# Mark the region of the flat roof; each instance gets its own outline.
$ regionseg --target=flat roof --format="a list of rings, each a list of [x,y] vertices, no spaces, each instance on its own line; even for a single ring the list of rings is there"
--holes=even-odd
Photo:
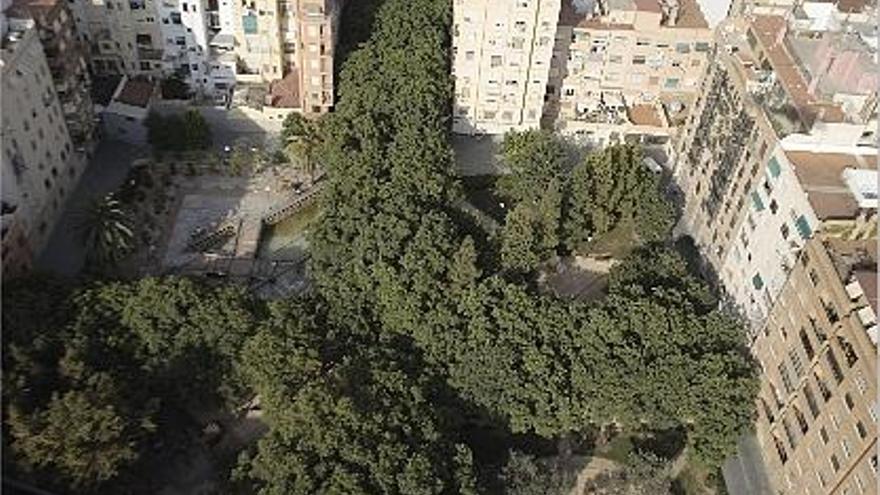
[[[819,219],[854,219],[860,209],[856,198],[844,179],[844,171],[849,168],[872,170],[876,167],[876,156],[841,153],[818,153],[806,151],[787,151],[786,156],[791,163],[802,187],[807,194],[810,203]]]
[[[825,122],[842,122],[845,116],[839,105],[826,102],[819,102],[809,91],[809,85],[801,69],[789,52],[783,41],[787,28],[787,22],[783,17],[770,15],[757,15],[751,26],[752,30],[762,46],[777,77],[801,115],[810,123],[816,118]]]
[[[114,99],[114,101],[125,104],[145,108],[147,107],[153,95],[154,89],[153,83],[140,80],[128,80],[118,95]]]
[[[573,4],[573,0],[562,0],[559,22],[560,25],[590,29],[605,30],[634,30],[634,25],[628,24],[607,22],[602,16],[592,16],[590,11],[577,12]],[[708,28],[708,24],[696,0],[680,0],[678,17],[674,26],[662,26],[670,28]],[[658,0],[619,0],[609,4],[609,10],[638,11],[656,13],[663,13]]]

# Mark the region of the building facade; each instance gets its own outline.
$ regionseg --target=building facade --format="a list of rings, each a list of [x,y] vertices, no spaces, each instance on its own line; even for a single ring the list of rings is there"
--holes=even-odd
[[[877,492],[877,346],[876,300],[877,288],[876,241],[824,240],[817,237],[807,243],[783,288],[764,329],[752,345],[752,351],[762,368],[756,434],[775,493],[836,494],[872,494]]]
[[[732,19],[721,32],[717,55],[704,80],[702,89],[680,133],[676,147],[674,173],[685,199],[680,231],[691,236],[703,254],[707,266],[748,321],[752,335],[761,328],[800,248],[817,231],[846,238],[860,238],[876,229],[876,206],[854,206],[856,193],[844,180],[844,171],[872,168],[877,151],[875,140],[870,138],[872,122],[864,119],[861,112],[848,112],[841,103],[819,93],[809,93],[809,85],[787,38],[790,33],[783,18],[769,16]]]
[[[230,4],[234,11],[234,52],[237,56],[237,80],[244,82],[261,83],[274,82],[279,89],[268,100],[267,105],[297,108],[305,114],[319,114],[327,112],[333,106],[334,90],[333,70],[335,48],[338,38],[339,24],[344,4],[343,0],[252,0],[242,3],[234,2]]]
[[[551,72],[550,97],[544,113],[556,129],[564,133],[579,136],[600,147],[615,142],[641,142],[648,145],[669,143],[675,133],[675,129],[684,119],[697,93],[713,47],[713,35],[697,3],[691,0],[661,2],[656,0],[602,0],[593,4],[592,11],[585,8],[589,3],[564,0]]]
[[[32,258],[42,250],[66,201],[77,184],[85,164],[81,155],[76,153],[64,116],[64,110],[56,92],[52,74],[41,45],[38,29],[33,19],[10,17],[2,41],[2,142],[3,150],[2,167],[2,246],[4,277],[27,269]]]
[[[15,2],[9,12],[18,17],[30,17],[34,19],[57,93],[64,111],[64,116],[74,148],[81,153],[89,153],[95,144],[97,127],[92,101],[90,95],[90,77],[88,73],[86,48],[80,40],[67,2],[59,0],[20,0]]]
[[[453,132],[465,134],[502,134],[510,130],[539,128],[541,121],[561,4],[561,0],[522,0],[507,2],[487,0],[455,0],[453,4],[453,52],[452,71],[455,82],[453,124]]]

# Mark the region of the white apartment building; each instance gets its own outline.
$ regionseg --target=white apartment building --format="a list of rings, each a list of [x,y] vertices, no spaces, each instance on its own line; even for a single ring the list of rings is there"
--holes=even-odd
[[[455,0],[453,4],[453,56],[452,71],[455,81],[453,131],[462,134],[502,134],[510,130],[520,130],[540,127],[549,75],[550,65],[562,0],[521,0],[501,2],[490,0]]]
[[[26,270],[32,258],[43,249],[65,202],[75,187],[84,168],[82,156],[74,152],[61,104],[55,91],[52,76],[32,19],[7,18],[3,15],[2,52],[2,148],[2,248],[4,275]]]
[[[550,99],[544,110],[546,121],[559,131],[596,146],[625,142],[669,147],[677,126],[686,118],[689,107],[695,98],[713,48],[713,34],[695,0],[600,0],[594,3],[564,0],[551,72]]]

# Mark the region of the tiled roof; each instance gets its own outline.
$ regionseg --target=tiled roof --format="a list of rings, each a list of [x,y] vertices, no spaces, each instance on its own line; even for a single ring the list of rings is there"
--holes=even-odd
[[[270,83],[269,91],[271,100],[270,104],[272,107],[287,108],[300,108],[299,80],[298,71],[294,69],[283,78]]]
[[[658,113],[657,108],[652,105],[642,104],[631,105],[627,110],[629,119],[635,125],[659,127],[666,127],[662,116]]]
[[[808,199],[816,214],[821,219],[854,219],[859,209],[857,201],[843,179],[843,171],[848,168],[871,169],[873,164],[865,155],[858,155],[839,153],[818,153],[806,151],[789,151],[785,154],[793,166],[797,177],[802,187],[807,194]]]
[[[122,90],[114,100],[126,104],[146,108],[152,97],[155,90],[154,84],[147,81],[139,80],[128,80]]]
[[[827,122],[838,122],[843,121],[844,115],[839,105],[828,102],[819,102],[808,90],[808,83],[803,72],[789,52],[783,41],[787,25],[785,19],[780,16],[769,16],[761,15],[756,17],[752,25],[752,30],[762,46],[777,77],[801,115],[809,124],[818,119]]]

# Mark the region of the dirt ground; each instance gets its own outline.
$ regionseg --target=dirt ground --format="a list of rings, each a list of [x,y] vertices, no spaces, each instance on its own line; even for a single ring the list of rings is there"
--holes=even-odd
[[[575,256],[563,259],[557,264],[555,272],[549,273],[545,272],[541,278],[542,284],[556,295],[560,297],[589,301],[594,300],[602,296],[607,285],[608,272],[617,261],[612,258],[606,258]]]

